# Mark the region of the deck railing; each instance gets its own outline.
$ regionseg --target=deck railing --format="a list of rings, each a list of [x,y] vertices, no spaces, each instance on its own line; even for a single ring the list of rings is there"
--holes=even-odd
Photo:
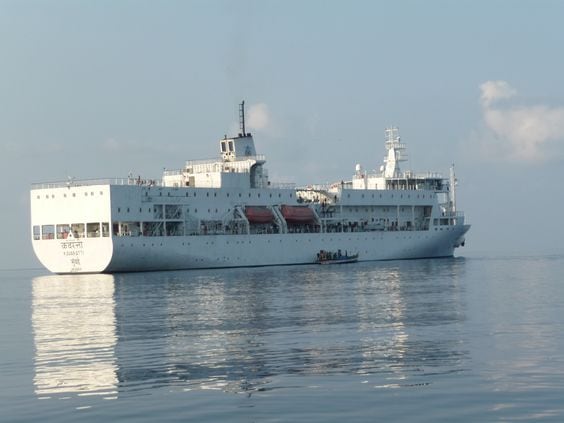
[[[32,189],[47,189],[67,187],[93,186],[94,185],[129,185],[152,186],[162,186],[161,180],[134,178],[102,178],[98,179],[73,180],[48,182],[32,183]]]

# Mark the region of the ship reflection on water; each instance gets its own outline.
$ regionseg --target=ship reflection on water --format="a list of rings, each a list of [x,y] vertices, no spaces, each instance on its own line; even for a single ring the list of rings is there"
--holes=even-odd
[[[116,397],[118,384],[115,348],[117,343],[115,313],[114,280],[110,275],[93,275],[91,276],[52,276],[38,277],[33,280],[32,299],[32,322],[35,345],[35,374],[34,383],[36,396],[43,397],[74,393],[99,395],[109,398]]]
[[[431,375],[451,373],[463,370],[467,355],[460,340],[460,327],[464,319],[463,302],[464,289],[458,285],[458,276],[464,269],[463,259],[377,263],[362,263],[332,267],[309,266],[109,275],[50,276],[34,278],[32,319],[35,345],[35,391],[38,398],[71,395],[98,395],[106,399],[119,397],[122,393],[163,387],[182,391],[209,389],[248,394],[273,388],[285,376],[311,377],[354,376],[373,387],[392,387],[433,383]]]

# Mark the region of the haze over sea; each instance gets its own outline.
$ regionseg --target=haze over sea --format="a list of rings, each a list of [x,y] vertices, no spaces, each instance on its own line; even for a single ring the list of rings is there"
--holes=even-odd
[[[200,422],[547,421],[564,422],[564,251],[562,244],[564,133],[564,26],[564,2],[556,0],[388,1],[149,0],[45,1],[0,0],[0,158],[2,237],[0,247],[0,422],[196,421]],[[217,156],[219,138],[238,133],[237,104],[244,99],[248,107],[248,128],[255,138],[258,154],[266,154],[270,180],[304,185],[349,180],[359,163],[367,172],[380,167],[384,155],[383,128],[397,124],[410,155],[402,170],[443,172],[454,162],[459,180],[457,203],[472,225],[465,246],[454,259],[378,262],[336,266],[313,266],[74,276],[49,275],[35,260],[31,245],[29,188],[32,182],[135,176],[159,180],[162,169],[181,169],[183,161]]]
[[[304,266],[95,275],[51,275],[39,270],[2,271],[0,289],[1,420],[13,422],[36,421],[239,421],[243,422],[466,421],[564,421],[564,284],[564,255],[530,257],[481,257],[360,263],[334,266]]]

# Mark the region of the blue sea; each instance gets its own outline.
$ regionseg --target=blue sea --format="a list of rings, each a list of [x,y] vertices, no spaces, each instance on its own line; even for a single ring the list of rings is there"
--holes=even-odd
[[[421,422],[564,421],[564,255],[532,257],[481,257],[361,263],[330,266],[303,266],[94,275],[51,275],[43,270],[0,271],[0,420],[8,422],[192,421],[199,422],[348,422],[399,421]]]

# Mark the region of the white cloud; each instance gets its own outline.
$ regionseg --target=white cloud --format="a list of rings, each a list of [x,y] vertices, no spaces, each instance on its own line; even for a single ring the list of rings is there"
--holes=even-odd
[[[482,105],[485,107],[487,107],[497,100],[502,99],[507,99],[512,97],[516,95],[517,91],[513,88],[505,81],[501,80],[495,81],[487,81],[480,85]]]
[[[250,107],[247,113],[247,127],[253,130],[264,130],[268,128],[270,124],[271,120],[269,111],[268,106],[264,103],[258,103]]]
[[[555,143],[564,144],[564,107],[553,107],[546,105],[513,105],[506,102],[500,105],[492,105],[498,99],[508,99],[515,96],[517,91],[505,81],[487,81],[480,86],[482,92],[481,97],[484,123],[489,134],[482,138],[482,149],[489,155],[501,156],[506,159],[522,161],[538,161],[546,158],[548,148]]]

